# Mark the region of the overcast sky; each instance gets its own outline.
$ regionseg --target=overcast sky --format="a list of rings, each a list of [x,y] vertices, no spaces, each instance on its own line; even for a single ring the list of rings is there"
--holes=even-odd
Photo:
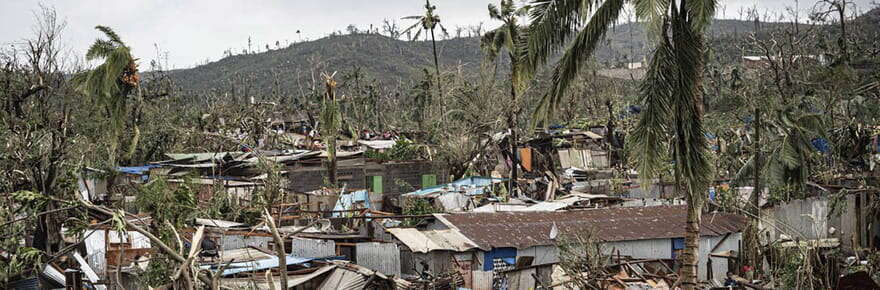
[[[364,29],[371,24],[380,25],[383,19],[394,19],[403,26],[412,20],[398,20],[402,17],[421,14],[424,2],[417,0],[264,0],[256,1],[232,0],[0,0],[0,45],[15,42],[31,35],[34,22],[34,12],[38,10],[40,3],[56,8],[59,15],[68,25],[63,36],[67,47],[80,55],[99,34],[92,28],[96,25],[110,26],[132,47],[134,55],[144,60],[154,59],[156,54],[155,43],[163,52],[167,51],[170,64],[176,68],[190,67],[206,60],[218,60],[227,48],[240,52],[246,45],[249,36],[257,47],[264,49],[266,44],[294,42],[299,39],[295,31],[300,30],[303,39],[317,39],[333,31],[344,30],[350,23]],[[498,25],[488,20],[486,5],[499,0],[433,0],[443,23],[447,28],[474,25],[484,22],[486,28]],[[757,7],[762,11],[783,11],[785,7],[794,6],[796,0],[720,0],[723,7],[719,13],[721,18],[737,18],[738,12],[742,7]],[[800,0],[801,11],[813,6],[814,0]],[[875,0],[854,0],[859,7],[866,8]]]

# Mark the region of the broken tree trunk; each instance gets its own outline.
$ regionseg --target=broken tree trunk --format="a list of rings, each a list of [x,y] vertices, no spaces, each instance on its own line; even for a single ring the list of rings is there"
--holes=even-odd
[[[280,279],[280,284],[282,289],[288,289],[287,284],[288,275],[287,270],[287,263],[286,258],[287,256],[285,248],[284,239],[280,235],[275,224],[275,222],[268,210],[264,210],[264,217],[271,231],[274,241],[279,261],[278,265],[278,269],[281,276]],[[270,282],[270,284],[275,284]]]
[[[285,241],[287,236],[291,236],[301,232],[313,226],[318,223],[317,219],[304,227],[282,237],[278,230],[274,220],[268,210],[264,208],[264,218],[272,234],[274,242],[276,245],[276,249],[279,261],[278,269],[281,276],[280,278],[281,282],[281,289],[288,289],[287,254],[285,248]],[[275,284],[270,282],[271,286]]]
[[[171,248],[154,235],[145,229],[132,223],[123,217],[121,220],[124,222],[126,226],[147,237],[153,245],[157,246],[160,250],[175,260],[180,263],[186,263],[187,259],[182,256],[176,251]],[[114,215],[113,210],[102,206],[95,205],[89,202],[80,199],[80,204],[87,208],[101,213],[107,215],[112,216]],[[198,275],[199,280],[206,285],[212,285],[211,279],[204,275]]]

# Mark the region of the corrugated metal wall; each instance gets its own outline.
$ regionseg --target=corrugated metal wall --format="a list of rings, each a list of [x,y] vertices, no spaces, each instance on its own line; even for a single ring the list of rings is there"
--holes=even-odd
[[[558,255],[558,248],[555,246],[535,246],[517,251],[517,257],[530,256],[535,257],[531,265],[539,265],[550,264],[559,262]]]
[[[309,239],[301,238],[292,238],[292,241],[290,249],[291,254],[300,257],[309,257],[318,258],[336,256],[335,248],[336,246],[334,241],[328,240]]]
[[[704,281],[707,277],[707,262],[709,258],[710,251],[717,246],[716,252],[730,250],[739,251],[739,244],[742,239],[742,233],[732,233],[726,240],[723,236],[701,237],[698,267],[699,274],[698,278]],[[712,258],[712,265],[713,279],[723,283],[728,267],[727,259],[723,258]],[[723,243],[719,246],[717,244],[723,240]]]
[[[222,235],[219,242],[222,249],[224,250],[228,250],[245,248],[251,246],[259,247],[264,248],[269,248],[269,242],[271,242],[273,238],[272,237],[258,236],[250,236],[228,235]]]
[[[775,206],[764,211],[766,216],[770,217],[765,228],[769,229],[774,239],[779,238],[779,234],[786,234],[792,238],[811,239],[820,239],[828,237],[828,230],[829,222],[828,218],[829,206],[829,201],[825,198],[818,197],[799,200],[792,200],[787,203]]]
[[[763,210],[761,215],[769,218],[765,219],[764,228],[770,232],[772,238],[778,239],[782,233],[792,238],[809,239],[838,238],[844,249],[851,249],[857,247],[869,247],[869,233],[866,220],[869,220],[867,206],[870,201],[869,194],[863,193],[847,194],[835,216],[828,217],[833,203],[826,197],[816,197],[799,200],[795,200]],[[837,230],[833,233],[829,230],[833,227]]]
[[[612,253],[616,255],[618,252],[622,255],[642,259],[653,259],[657,258],[668,259],[672,258],[672,244],[671,239],[651,239],[649,240],[625,241],[605,243],[604,246],[604,250],[610,254]]]
[[[621,255],[630,256],[639,259],[672,259],[672,239],[653,239],[651,240],[628,241],[605,243],[603,249],[609,253],[613,250],[615,255],[619,249]],[[698,268],[699,268],[699,279],[706,279],[707,275],[706,265],[711,250],[722,241],[724,236],[705,236],[701,238],[700,244]],[[739,233],[733,233],[723,243],[723,244],[717,247],[716,251],[734,250],[739,251],[739,243],[743,236]],[[717,258],[713,258],[713,277],[720,280],[726,273],[728,268],[726,259]]]
[[[370,242],[368,243],[360,243],[356,244],[356,258],[357,264],[380,272],[389,275],[394,275],[399,277],[401,273],[400,256],[400,251],[395,243],[376,243]]]
[[[407,274],[411,272],[417,274],[424,270],[423,264],[427,264],[428,272],[433,275],[438,275],[442,273],[453,271],[455,270],[454,263],[451,259],[453,254],[449,251],[432,251],[428,253],[412,253],[410,258],[404,258],[405,263],[402,265],[405,267],[412,267],[405,270]],[[410,269],[415,269],[414,271]]]
[[[473,279],[473,290],[493,290],[493,284],[494,272],[490,271],[472,271]]]
[[[535,280],[531,274],[536,274],[536,268],[529,268],[524,270],[514,271],[506,273],[506,277],[508,280],[510,290],[519,290],[521,289],[526,290],[531,289],[535,289],[536,284]]]

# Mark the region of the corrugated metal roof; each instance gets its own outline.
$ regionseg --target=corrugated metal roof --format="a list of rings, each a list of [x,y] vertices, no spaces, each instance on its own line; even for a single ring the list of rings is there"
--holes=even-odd
[[[461,252],[476,248],[476,244],[460,233],[456,230],[429,230],[422,233],[442,248]]]
[[[531,206],[527,204],[507,204],[494,203],[490,204],[487,204],[476,208],[471,211],[474,212],[481,212],[485,213],[498,212],[523,211]]]
[[[270,257],[258,260],[230,263],[226,267],[220,275],[225,276],[246,272],[258,271],[278,267],[279,265],[279,260],[277,256],[270,256]],[[299,257],[291,255],[287,255],[286,258],[287,265],[292,265],[303,264],[315,260],[315,258],[309,258]],[[214,270],[218,265],[203,265],[200,269]]]
[[[274,289],[281,289],[281,285],[280,277],[275,276],[272,280],[274,287],[270,286],[268,281],[262,275],[258,275],[253,277],[237,278],[224,278],[219,281],[222,286],[229,286],[233,289],[259,289],[263,290]],[[309,281],[336,268],[336,265],[325,265],[310,273],[301,275],[288,274],[288,287],[294,287]]]
[[[488,186],[506,181],[506,179],[489,177],[475,176],[472,176],[463,178],[450,183],[430,187],[404,194],[407,196],[423,196],[450,191],[462,191],[469,195],[476,195],[483,194],[483,189]]]
[[[247,228],[248,226],[247,224],[229,221],[214,219],[208,219],[196,218],[195,222],[199,225],[203,225],[211,227],[228,228],[243,228],[241,227]]]
[[[439,220],[456,229],[482,249],[506,247],[525,248],[533,246],[556,244],[550,237],[550,231],[555,223],[561,235],[593,229],[604,242],[669,238],[680,238],[684,236],[687,212],[686,205],[680,206],[666,206],[592,209],[586,210],[546,212],[511,212],[446,214]],[[702,216],[701,234],[705,236],[716,236],[740,231],[746,222],[746,217],[727,213],[707,213]]]
[[[458,251],[460,252],[469,250],[477,247],[476,244],[460,233],[455,230],[437,230],[421,231],[411,228],[392,228],[386,230],[408,247],[414,252],[426,253],[431,251],[438,250]]]
[[[411,251],[424,253],[441,248],[430,239],[418,230],[413,228],[391,228],[386,230],[396,238],[408,247],[409,247]]]

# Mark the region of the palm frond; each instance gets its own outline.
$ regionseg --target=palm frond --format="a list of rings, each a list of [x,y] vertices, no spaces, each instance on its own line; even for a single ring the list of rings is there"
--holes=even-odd
[[[666,150],[665,145],[669,140],[667,132],[672,115],[671,101],[673,97],[676,76],[675,55],[669,42],[661,42],[655,50],[645,79],[640,86],[640,101],[643,106],[641,115],[630,140],[630,146],[637,161],[637,169],[643,183],[658,175],[666,161]]]
[[[538,67],[543,66],[550,57],[562,49],[571,36],[575,34],[581,23],[581,18],[580,13],[584,11],[589,11],[594,1],[574,0],[534,0],[530,6],[530,30],[528,42],[529,60],[529,65],[533,67]]]
[[[670,4],[669,0],[638,0],[634,2],[635,11],[638,18],[646,22],[651,32],[650,35],[661,35],[662,33],[661,28],[668,9]]]
[[[792,169],[797,167],[801,165],[801,155],[799,151],[798,146],[793,142],[791,142],[791,137],[786,137],[780,144],[781,146],[779,151],[778,160],[784,167],[788,169]]]
[[[732,179],[731,183],[737,185],[737,186],[742,185],[748,183],[748,179],[753,178],[755,169],[755,156],[753,155],[739,168]]]
[[[117,34],[110,28],[106,26],[99,25],[94,28],[104,33],[107,36],[109,40],[119,45],[124,45],[124,44],[118,34]]]
[[[419,28],[421,29],[416,30],[416,32],[414,36],[413,35],[413,40],[418,40],[421,35],[423,31],[425,31],[426,30]]]
[[[718,4],[718,0],[690,0],[686,3],[688,4],[689,19],[691,19],[691,24],[694,30],[701,33],[712,21],[715,15]]]
[[[797,123],[800,128],[806,133],[819,137],[825,137],[825,128],[826,130],[825,121],[825,116],[818,114],[806,114],[798,118]]]
[[[93,60],[99,58],[104,58],[110,55],[116,48],[114,44],[110,41],[101,39],[96,39],[94,43],[90,47],[86,54],[86,60]]]
[[[490,62],[494,62],[497,58],[502,49],[504,48],[505,38],[507,38],[507,33],[503,26],[487,32],[481,38],[480,44],[486,58]]]
[[[548,100],[542,100],[540,104],[544,106],[536,108],[536,124],[545,121],[551,118],[561,99],[571,83],[578,75],[583,65],[589,61],[595,49],[608,29],[617,19],[624,6],[625,0],[608,0],[603,3],[592,16],[584,28],[579,32],[554,69],[552,78],[553,84],[549,92],[542,97]],[[530,36],[541,33],[532,29],[528,32]],[[535,46],[529,45],[529,53],[534,53]],[[532,38],[529,43],[536,39]],[[539,45],[538,49],[543,49]]]
[[[412,25],[408,27],[401,32],[401,34],[405,34],[409,32],[413,29],[421,26],[421,22],[417,22]],[[420,27],[419,29],[421,29]]]
[[[708,148],[705,133],[702,124],[702,113],[703,107],[701,81],[703,44],[702,35],[691,26],[686,17],[682,17],[676,9],[671,9],[672,39],[674,48],[677,78],[673,96],[675,142],[675,164],[683,182],[687,184],[689,199],[695,202],[701,202],[705,196],[704,191],[712,181],[712,168],[707,155]],[[683,14],[688,16],[689,7],[683,7]]]

